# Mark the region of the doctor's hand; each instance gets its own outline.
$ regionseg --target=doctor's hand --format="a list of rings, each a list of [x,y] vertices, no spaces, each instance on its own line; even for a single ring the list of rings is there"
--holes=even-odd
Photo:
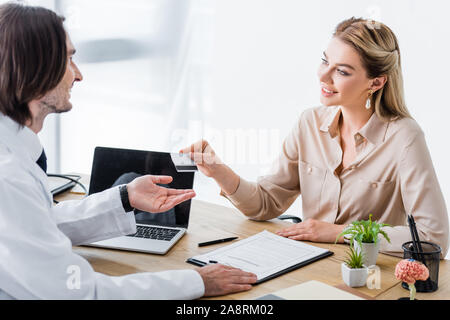
[[[180,150],[180,153],[188,154],[190,157],[196,164],[199,170],[205,175],[214,179],[225,193],[230,195],[236,192],[240,181],[240,177],[221,161],[209,143],[205,140],[201,140],[184,149]]]
[[[295,224],[285,229],[280,230],[275,233],[279,235],[290,239],[317,242],[330,243],[334,243],[338,235],[343,231],[346,226],[344,225],[338,225],[314,219],[309,219],[305,221],[297,224]],[[340,243],[344,243],[343,236],[338,242]]]
[[[127,185],[129,200],[132,207],[145,212],[155,213],[166,212],[178,204],[193,198],[196,195],[194,190],[184,190],[172,189],[158,186],[157,184],[168,184],[172,182],[173,178],[169,176],[156,176],[148,175],[137,178]]]
[[[205,288],[204,296],[217,296],[244,291],[247,291],[251,289],[253,284],[258,280],[255,274],[231,267],[219,264],[213,264],[196,270],[200,273],[203,280]]]

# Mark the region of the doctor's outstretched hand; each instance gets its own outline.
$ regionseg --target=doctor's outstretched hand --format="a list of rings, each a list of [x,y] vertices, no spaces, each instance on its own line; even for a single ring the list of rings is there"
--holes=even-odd
[[[194,190],[181,190],[161,187],[156,184],[168,184],[172,182],[173,178],[169,176],[156,176],[148,175],[137,178],[127,185],[129,200],[132,207],[145,212],[155,213],[166,212],[178,204],[193,198],[196,195]]]

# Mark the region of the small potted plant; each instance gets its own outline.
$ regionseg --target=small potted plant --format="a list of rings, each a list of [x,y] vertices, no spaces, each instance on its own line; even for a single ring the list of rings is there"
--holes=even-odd
[[[367,280],[368,274],[367,269],[363,263],[363,252],[357,251],[351,246],[347,258],[341,265],[341,269],[343,281],[350,287],[360,287],[365,285]]]
[[[349,236],[350,244],[351,247],[355,246],[356,250],[363,252],[364,259],[363,263],[367,266],[375,265],[378,255],[380,242],[379,237],[380,233],[390,244],[390,239],[386,232],[380,229],[387,226],[391,228],[391,225],[375,222],[377,221],[372,221],[372,214],[369,215],[369,220],[355,221],[350,224],[337,238],[336,241],[343,236]]]

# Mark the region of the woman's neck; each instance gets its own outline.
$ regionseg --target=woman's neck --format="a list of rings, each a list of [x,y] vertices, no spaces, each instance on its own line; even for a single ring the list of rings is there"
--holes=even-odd
[[[368,121],[374,112],[373,108],[369,109],[369,110],[363,107],[359,108],[353,108],[351,109],[341,105],[341,117],[339,123],[340,128],[341,132],[353,135],[357,133]]]

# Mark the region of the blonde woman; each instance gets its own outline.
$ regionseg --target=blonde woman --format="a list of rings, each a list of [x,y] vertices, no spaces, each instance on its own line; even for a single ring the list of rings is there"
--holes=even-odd
[[[404,99],[400,52],[396,36],[386,25],[362,19],[351,18],[340,23],[323,55],[318,72],[321,93],[320,98],[322,106],[305,111],[284,142],[280,156],[274,165],[272,174],[259,178],[257,183],[248,182],[223,164],[206,141],[201,141],[181,151],[190,154],[205,175],[214,179],[222,189],[221,194],[227,198],[245,215],[254,220],[267,220],[277,217],[287,210],[298,196],[302,196],[303,222],[279,231],[279,235],[293,239],[333,243],[346,226],[354,220],[366,219],[373,213],[373,219],[395,226],[385,229],[391,240],[391,244],[381,238],[380,250],[388,254],[401,255],[403,243],[412,240],[406,221],[407,214],[413,214],[421,240],[434,242],[442,247],[442,256],[447,255],[449,226],[447,211],[422,130],[408,112]]]

